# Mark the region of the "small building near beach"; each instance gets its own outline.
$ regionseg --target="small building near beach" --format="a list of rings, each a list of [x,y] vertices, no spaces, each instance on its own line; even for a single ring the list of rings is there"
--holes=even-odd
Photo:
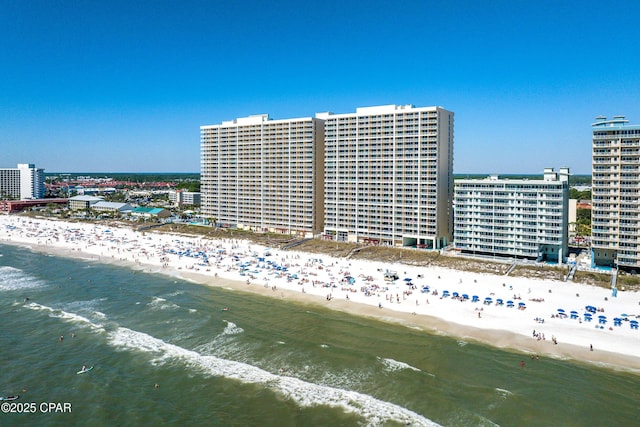
[[[96,203],[104,201],[102,197],[91,196],[87,195],[81,195],[77,196],[69,198],[69,210],[86,210],[93,207]]]
[[[96,211],[103,212],[113,212],[124,213],[132,211],[133,207],[127,203],[113,202],[100,201],[93,205],[91,208]]]
[[[171,212],[166,209],[162,208],[140,207],[136,207],[131,210],[131,214],[133,217],[146,218],[167,218],[171,216]]]

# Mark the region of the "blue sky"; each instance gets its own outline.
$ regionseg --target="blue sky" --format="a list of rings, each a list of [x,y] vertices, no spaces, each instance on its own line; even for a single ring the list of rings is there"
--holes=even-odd
[[[591,124],[595,116],[625,115],[634,124],[640,123],[640,32],[637,27],[640,1],[489,0],[485,1],[377,1],[326,0],[318,3],[286,1],[64,1],[0,0],[0,168],[30,162],[51,172],[199,172],[199,126],[266,112],[273,118],[307,117],[323,111],[353,112],[357,107],[388,104],[439,105],[455,112],[454,173],[541,173],[544,167],[570,166],[574,174],[591,173]]]

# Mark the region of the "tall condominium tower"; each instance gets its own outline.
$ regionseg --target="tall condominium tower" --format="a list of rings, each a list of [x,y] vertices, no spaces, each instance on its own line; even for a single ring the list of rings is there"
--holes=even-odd
[[[36,168],[34,164],[18,164],[16,168],[0,168],[0,199],[18,199],[22,200],[43,198],[45,193],[44,180],[44,169]]]
[[[597,117],[596,122],[592,124],[593,136],[592,181],[592,262],[596,265],[609,266],[632,270],[640,268],[640,210],[638,201],[640,188],[640,125],[629,125],[624,116],[615,116],[609,120],[605,117]]]
[[[569,168],[563,168],[557,173],[551,168],[545,168],[542,180],[514,179],[501,179],[496,176],[492,176],[485,179],[465,179],[455,180],[455,226],[454,236],[456,249],[467,253],[551,261],[563,263],[568,255],[568,232]]]
[[[310,236],[322,230],[323,176],[323,121],[315,118],[302,118],[271,121],[267,114],[240,118],[217,125],[201,126],[201,200],[203,214],[216,220],[219,225],[226,227],[235,227],[261,232],[265,231]]]
[[[340,114],[322,113],[316,116],[325,120],[325,169],[324,238],[365,243],[439,249],[449,245],[452,234],[453,164],[453,113],[440,107],[415,108],[410,105],[389,105],[373,107],[357,108],[355,113]]]

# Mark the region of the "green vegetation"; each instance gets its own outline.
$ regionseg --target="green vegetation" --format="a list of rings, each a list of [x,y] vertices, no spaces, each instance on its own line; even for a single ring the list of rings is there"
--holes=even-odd
[[[189,192],[200,192],[200,182],[198,181],[189,181],[187,182],[182,182],[176,185],[176,189],[183,189]]]
[[[570,186],[591,186],[592,182],[592,178],[591,175],[571,175],[569,181]]]
[[[622,290],[632,290],[636,291],[640,290],[640,276],[635,275],[623,274],[622,273],[618,275],[617,282],[617,287]]]
[[[579,191],[574,188],[570,188],[569,193],[569,198],[571,199],[584,200],[591,200],[592,193],[591,190]]]
[[[591,235],[591,209],[578,208],[576,212],[576,234],[579,236],[587,236]]]

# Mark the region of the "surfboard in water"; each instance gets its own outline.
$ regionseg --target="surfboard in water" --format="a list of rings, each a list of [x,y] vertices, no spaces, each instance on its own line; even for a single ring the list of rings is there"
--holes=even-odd
[[[78,371],[77,374],[82,374],[92,370],[93,368],[93,366],[90,367],[83,370]]]

